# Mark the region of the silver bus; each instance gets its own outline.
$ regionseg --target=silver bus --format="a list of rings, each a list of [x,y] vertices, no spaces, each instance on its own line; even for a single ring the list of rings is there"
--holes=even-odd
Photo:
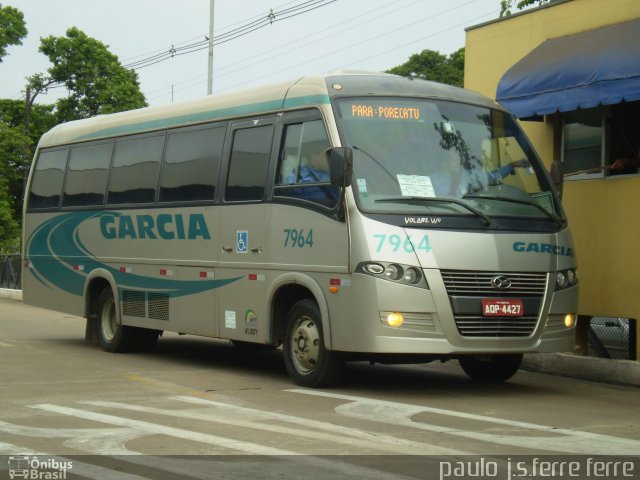
[[[106,115],[59,125],[41,137],[30,174],[24,210],[23,295],[26,303],[86,317],[88,336],[112,353],[152,347],[164,330],[231,340],[238,347],[282,348],[287,371],[298,385],[325,386],[337,379],[346,361],[363,360],[386,363],[457,360],[472,379],[503,382],[517,372],[523,353],[573,350],[577,307],[576,260],[567,221],[546,170],[513,117],[494,101],[464,89],[384,74],[335,73],[177,104]]]

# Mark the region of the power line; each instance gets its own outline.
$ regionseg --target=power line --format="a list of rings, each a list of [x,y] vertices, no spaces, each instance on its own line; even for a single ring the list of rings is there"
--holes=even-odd
[[[274,23],[292,18],[326,6],[338,0],[307,0],[297,5],[282,10],[276,11],[271,10],[268,14],[262,16],[256,20],[250,22],[214,37],[214,45],[219,45],[240,38],[253,32],[271,25]],[[207,49],[210,41],[205,37],[203,40],[179,47],[174,47],[143,59],[124,65],[125,68],[137,70],[148,67],[175,57],[193,53]]]

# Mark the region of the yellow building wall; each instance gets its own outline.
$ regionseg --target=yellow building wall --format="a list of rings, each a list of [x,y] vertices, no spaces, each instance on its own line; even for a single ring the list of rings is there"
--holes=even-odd
[[[563,204],[570,222],[577,254],[580,283],[579,314],[640,319],[640,176],[564,182]],[[465,87],[494,98],[499,80],[509,68],[545,40],[625,21],[640,17],[640,0],[568,0],[514,15],[505,19],[476,26],[467,30],[465,57]],[[544,122],[521,122],[548,169],[554,159],[554,135],[552,121]]]

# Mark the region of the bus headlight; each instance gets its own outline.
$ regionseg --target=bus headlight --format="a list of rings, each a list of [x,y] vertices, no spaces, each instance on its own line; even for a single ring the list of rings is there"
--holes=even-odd
[[[384,280],[407,285],[428,289],[429,287],[425,277],[420,268],[412,266],[394,263],[380,262],[362,262],[356,267],[355,272],[375,277]]]
[[[404,273],[404,281],[410,284],[416,284],[420,281],[422,276],[421,272],[417,269],[413,267],[409,267],[411,268],[406,269]]]
[[[403,277],[404,272],[401,266],[396,264],[389,264],[386,268],[384,273],[389,280],[396,281]]]
[[[556,272],[556,290],[560,290],[571,287],[577,284],[578,279],[577,276],[577,271],[574,269],[567,269]]]

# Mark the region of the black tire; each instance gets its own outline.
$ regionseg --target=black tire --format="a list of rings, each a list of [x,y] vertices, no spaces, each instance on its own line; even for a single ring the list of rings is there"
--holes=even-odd
[[[130,351],[134,345],[136,338],[135,332],[132,327],[122,325],[121,318],[117,309],[113,293],[110,287],[106,287],[102,292],[98,300],[97,312],[98,322],[98,340],[103,350],[114,353],[120,353]]]
[[[131,330],[130,331],[134,338],[133,345],[133,349],[136,351],[140,351],[145,352],[153,350],[157,343],[159,337],[163,332],[160,330],[132,327],[125,327]]]
[[[505,381],[511,378],[518,370],[521,364],[523,356],[522,354],[505,354],[501,355],[473,355],[461,356],[459,359],[460,364],[465,373],[472,379],[476,381],[490,383],[497,383]]]
[[[306,299],[295,303],[288,313],[287,322],[283,347],[285,366],[290,376],[296,384],[305,387],[325,387],[333,384],[340,378],[344,365],[344,360],[340,354],[325,349],[323,337],[323,328],[319,308],[314,301]]]

